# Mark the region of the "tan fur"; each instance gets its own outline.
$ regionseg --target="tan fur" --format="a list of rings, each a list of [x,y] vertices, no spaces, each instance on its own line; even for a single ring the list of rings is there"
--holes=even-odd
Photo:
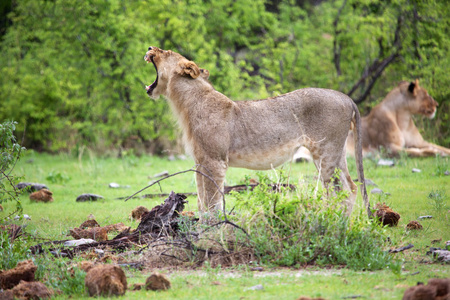
[[[369,115],[362,118],[362,136],[363,152],[366,153],[378,151],[383,146],[390,154],[394,155],[403,150],[411,156],[434,156],[437,154],[444,156],[450,155],[450,149],[430,143],[424,140],[414,123],[412,116],[416,114],[421,114],[431,119],[435,116],[436,108],[438,104],[427,92],[426,90],[419,86],[419,80],[413,82],[402,82],[390,92],[382,102],[373,108]],[[350,137],[347,143],[347,151],[352,154],[354,145]],[[348,135],[352,136],[351,131]]]
[[[316,166],[320,171],[321,180],[326,188],[332,182],[336,192],[342,188],[349,192],[349,198],[344,202],[346,214],[350,215],[356,197],[357,187],[352,180],[348,171],[345,153],[345,142],[352,123],[356,137],[355,144],[360,146],[360,118],[356,106],[350,98],[337,91],[313,88],[306,88],[273,98],[263,100],[234,102],[214,89],[207,80],[209,72],[203,71],[193,62],[174,52],[162,50],[156,47],[150,47],[144,58],[148,62],[152,62],[157,70],[157,80],[146,88],[149,96],[156,99],[161,95],[168,99],[182,129],[186,150],[193,156],[199,171],[211,177],[222,190],[227,167],[240,167],[257,170],[267,170],[278,166],[291,159],[295,151],[301,146],[307,147],[311,152]],[[197,173],[198,206],[200,211],[214,211],[222,208],[222,198],[213,181]],[[361,147],[356,147],[359,182],[364,182],[361,154]],[[368,199],[364,183],[361,190],[369,216],[370,212]],[[336,168],[341,169],[340,180],[331,180]]]

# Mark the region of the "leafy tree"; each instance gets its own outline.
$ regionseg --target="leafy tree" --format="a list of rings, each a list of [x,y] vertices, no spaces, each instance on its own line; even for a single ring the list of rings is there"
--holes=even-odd
[[[149,150],[159,152],[176,137],[174,122],[166,102],[149,100],[143,87],[155,79],[154,71],[141,59],[150,45],[177,51],[210,71],[210,79],[217,89],[235,100],[262,98],[309,86],[336,89],[352,95],[364,113],[385,95],[398,81],[420,79],[421,83],[440,104],[435,127],[424,121],[428,136],[450,145],[449,106],[444,100],[449,97],[447,69],[450,65],[449,7],[444,0],[411,1],[351,0],[332,1],[264,0],[188,0],[109,1],[93,0],[81,2],[73,0],[48,1],[42,0],[25,0],[17,2],[8,16],[10,24],[2,38],[0,49],[6,59],[0,60],[0,120],[10,118],[19,121],[18,132],[23,131],[23,124],[27,124],[26,146],[45,151],[70,150],[84,146],[99,150],[126,146],[129,139],[143,143]]]

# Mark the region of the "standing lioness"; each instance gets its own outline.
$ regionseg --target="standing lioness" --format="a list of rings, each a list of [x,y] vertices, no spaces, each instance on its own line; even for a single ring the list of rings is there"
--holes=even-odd
[[[370,209],[364,181],[360,135],[360,116],[355,104],[349,97],[337,91],[314,88],[306,88],[276,97],[263,100],[234,102],[213,88],[196,64],[177,53],[160,49],[156,47],[149,47],[144,59],[154,64],[157,74],[156,80],[146,88],[149,96],[155,99],[162,95],[168,99],[182,129],[186,151],[192,155],[201,172],[211,176],[222,190],[226,172],[228,167],[240,167],[258,170],[264,170],[276,167],[291,159],[293,154],[300,146],[304,146],[310,150],[324,186],[328,187],[331,181],[336,192],[342,188],[349,192],[349,197],[345,202],[346,214],[350,215],[356,198],[357,188],[348,171],[345,153],[346,138],[352,123],[355,137],[358,179],[361,183],[361,193],[369,215]],[[221,209],[222,205],[221,196],[213,182],[197,172],[198,208],[203,212]],[[331,180],[336,168],[341,170],[339,180]]]

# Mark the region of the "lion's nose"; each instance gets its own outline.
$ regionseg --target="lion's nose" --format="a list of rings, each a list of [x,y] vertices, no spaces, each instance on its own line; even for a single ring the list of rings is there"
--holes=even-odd
[[[152,50],[152,49],[151,45],[148,49],[148,50]]]

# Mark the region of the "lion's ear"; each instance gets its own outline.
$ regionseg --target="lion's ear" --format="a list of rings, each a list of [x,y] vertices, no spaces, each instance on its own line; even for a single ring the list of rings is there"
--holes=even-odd
[[[196,64],[193,61],[183,60],[179,62],[176,70],[177,74],[184,76],[188,75],[194,79],[198,77],[200,74],[200,70]]]
[[[207,79],[209,79],[210,74],[208,70],[207,69],[203,69],[201,68],[200,70],[202,78]]]

